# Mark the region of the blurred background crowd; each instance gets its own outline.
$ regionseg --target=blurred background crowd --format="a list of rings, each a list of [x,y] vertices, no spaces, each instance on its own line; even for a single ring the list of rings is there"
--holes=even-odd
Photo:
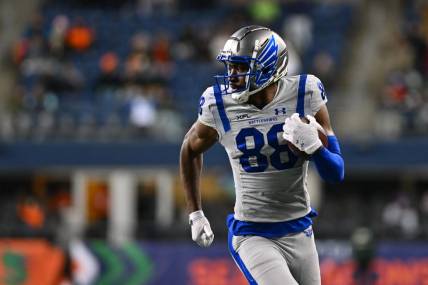
[[[273,28],[290,39],[291,59],[290,73],[296,74],[302,70],[319,74],[330,87],[334,77],[339,72],[340,60],[344,47],[345,34],[351,24],[352,8],[346,4],[334,4],[327,7],[316,7],[310,2],[302,3],[281,3],[277,1],[255,1],[249,5],[246,1],[230,1],[198,4],[194,1],[127,1],[119,4],[96,1],[69,1],[65,4],[46,1],[40,9],[32,14],[25,31],[9,55],[10,63],[16,71],[17,78],[13,93],[9,101],[10,118],[2,123],[2,132],[4,139],[49,140],[95,140],[144,139],[149,135],[162,140],[180,141],[184,130],[195,117],[191,111],[195,105],[195,100],[206,86],[212,85],[212,76],[221,71],[215,59],[226,39],[238,27],[256,22]]]
[[[337,0],[232,0],[204,1],[182,0],[107,0],[33,1],[0,1],[0,238],[42,238],[61,248],[67,258],[74,241],[99,239],[107,245],[87,243],[99,260],[107,260],[108,245],[123,245],[134,240],[149,242],[161,240],[177,246],[190,241],[186,210],[177,174],[179,145],[186,131],[196,118],[200,94],[214,82],[213,75],[223,72],[223,65],[214,60],[229,35],[244,25],[257,24],[268,26],[284,37],[290,50],[289,74],[311,73],[319,77],[326,87],[333,126],[343,145],[346,168],[346,181],[339,185],[324,184],[313,176],[313,204],[320,214],[315,220],[316,233],[320,241],[320,256],[329,251],[331,244],[321,242],[335,239],[339,261],[345,250],[341,242],[346,240],[349,246],[355,245],[354,237],[364,236],[369,250],[369,238],[378,241],[421,242],[420,255],[427,259],[428,219],[428,155],[425,150],[428,145],[428,6],[427,1]],[[202,183],[204,207],[220,243],[226,239],[225,216],[232,211],[234,199],[232,176],[224,153],[215,148],[207,158],[207,168]],[[147,280],[128,284],[159,284],[162,273],[147,265]],[[242,284],[237,281],[230,283],[203,283],[202,270],[189,270],[192,280],[182,284]],[[96,284],[84,278],[74,284]],[[326,284],[346,284],[331,278]],[[362,284],[393,284],[389,283],[357,283]],[[153,264],[160,266],[152,255]]]

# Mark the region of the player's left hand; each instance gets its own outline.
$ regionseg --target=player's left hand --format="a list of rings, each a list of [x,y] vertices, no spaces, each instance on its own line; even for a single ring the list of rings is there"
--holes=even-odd
[[[310,123],[306,123],[301,120],[298,113],[294,113],[290,118],[286,118],[285,122],[283,126],[283,138],[290,142],[300,150],[310,155],[314,153],[318,149],[323,145],[318,135],[318,129],[322,128],[316,121],[316,120],[313,116],[307,115],[306,117]]]

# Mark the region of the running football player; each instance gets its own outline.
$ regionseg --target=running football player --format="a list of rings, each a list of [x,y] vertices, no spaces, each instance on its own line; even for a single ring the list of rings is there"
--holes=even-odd
[[[205,91],[200,98],[199,116],[184,138],[180,155],[180,173],[186,194],[192,238],[200,246],[207,247],[213,242],[214,236],[208,220],[203,213],[199,185],[202,163],[202,154],[218,141],[225,148],[231,164],[235,184],[236,200],[233,214],[229,215],[227,221],[229,232],[229,251],[250,284],[280,285],[285,284],[315,285],[321,283],[318,256],[315,245],[311,218],[317,215],[315,210],[311,208],[307,187],[308,161],[313,161],[321,177],[328,182],[341,182],[344,177],[344,162],[340,152],[339,143],[332,129],[326,104],[327,98],[322,82],[313,75],[287,76],[288,53],[286,44],[280,36],[268,28],[259,26],[248,26],[238,30],[228,39],[217,59],[225,65],[226,74],[216,76],[216,84]],[[319,130],[327,134],[328,144],[323,145],[319,136]],[[299,151],[293,151],[288,144]]]

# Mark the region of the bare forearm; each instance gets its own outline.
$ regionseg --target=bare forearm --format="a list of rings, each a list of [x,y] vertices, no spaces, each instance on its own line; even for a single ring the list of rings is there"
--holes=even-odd
[[[185,137],[181,148],[180,157],[180,175],[184,187],[187,206],[190,213],[201,209],[201,195],[199,187],[203,158],[202,154],[216,142],[217,138],[217,134],[216,130],[197,122],[195,123],[188,132]]]
[[[180,156],[180,174],[182,182],[184,187],[186,199],[187,206],[189,212],[193,212],[201,209],[201,196],[199,188],[200,177],[202,166],[202,154],[197,154],[193,153],[186,141],[182,145]]]

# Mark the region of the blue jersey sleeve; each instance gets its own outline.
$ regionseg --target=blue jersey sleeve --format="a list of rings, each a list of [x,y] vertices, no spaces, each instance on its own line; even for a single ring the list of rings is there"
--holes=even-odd
[[[344,161],[341,155],[341,153],[338,139],[334,136],[328,136],[328,148],[322,147],[317,151],[313,154],[312,158],[320,175],[325,181],[330,182],[341,182],[344,178]]]

